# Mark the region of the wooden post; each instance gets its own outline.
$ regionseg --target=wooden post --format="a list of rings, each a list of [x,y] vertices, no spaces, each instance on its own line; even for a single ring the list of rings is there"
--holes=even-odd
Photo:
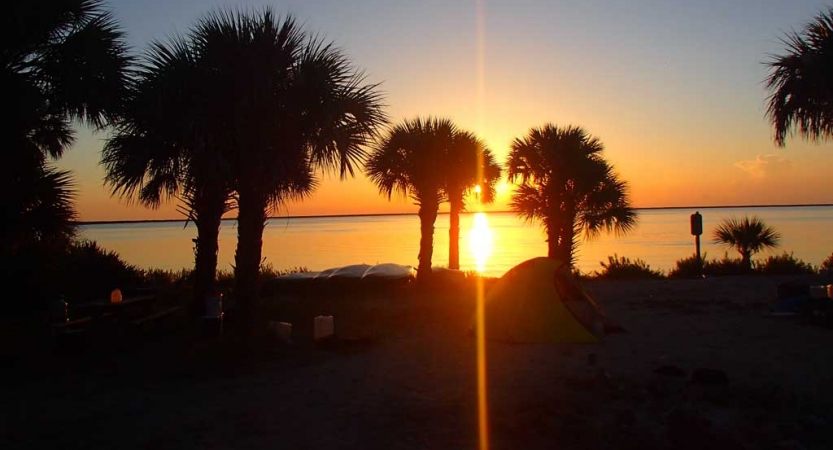
[[[703,262],[701,257],[700,240],[700,236],[702,233],[702,216],[697,210],[690,218],[690,222],[691,234],[695,236],[696,253],[698,264],[699,271],[699,275],[702,276]]]

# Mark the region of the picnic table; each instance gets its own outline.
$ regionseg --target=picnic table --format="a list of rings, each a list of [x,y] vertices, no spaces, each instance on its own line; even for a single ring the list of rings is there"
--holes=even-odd
[[[88,326],[101,327],[110,324],[122,325],[131,324],[139,326],[168,316],[180,311],[183,307],[175,305],[160,310],[155,308],[158,298],[157,294],[144,294],[125,298],[121,302],[102,301],[87,303],[73,307],[70,315],[68,310],[66,316],[53,324],[53,332],[57,334],[67,334],[83,332]]]

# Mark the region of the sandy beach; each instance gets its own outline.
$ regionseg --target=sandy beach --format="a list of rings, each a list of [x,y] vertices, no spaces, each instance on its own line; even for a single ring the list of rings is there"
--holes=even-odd
[[[292,300],[273,305],[269,313],[295,323],[295,343],[284,347],[265,337],[243,351],[232,342],[151,337],[110,352],[79,350],[58,354],[9,357],[2,370],[7,373],[0,414],[4,448],[307,448],[312,449],[367,448],[437,449],[477,447],[477,411],[474,338],[467,332],[472,316],[472,290],[463,287],[441,294],[412,291],[369,298],[353,295],[313,300]],[[793,318],[765,316],[776,297],[776,285],[795,277],[755,277],[686,280],[587,282],[586,288],[628,333],[607,336],[601,343],[589,345],[488,343],[490,448],[639,449],[651,448],[830,449],[833,399],[830,345],[831,330]],[[334,314],[339,335],[349,340],[332,348],[315,348],[310,341],[311,317],[319,313]],[[706,384],[691,381],[696,369],[720,370],[727,378]],[[680,377],[657,374],[655,370],[672,366],[682,372]]]

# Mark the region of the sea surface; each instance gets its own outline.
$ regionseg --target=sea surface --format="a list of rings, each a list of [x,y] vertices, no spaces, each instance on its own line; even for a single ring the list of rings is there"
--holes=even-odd
[[[303,267],[313,271],[357,263],[373,264],[390,262],[416,266],[419,250],[419,218],[415,215],[384,215],[380,216],[362,216],[275,218],[269,220],[263,236],[263,258],[276,269]],[[576,265],[585,273],[601,269],[600,262],[615,254],[644,260],[653,268],[669,271],[678,259],[692,255],[695,250],[695,238],[690,233],[690,216],[695,209],[639,209],[639,225],[627,236],[603,235],[592,241],[580,243]],[[756,255],[756,260],[785,251],[817,266],[833,252],[833,206],[802,206],[795,207],[709,208],[698,209],[703,217],[702,251],[710,258],[721,258],[727,250],[730,256],[737,257],[736,253],[712,242],[712,231],[724,218],[756,215],[782,233],[781,248]],[[480,270],[487,276],[500,276],[516,264],[533,257],[547,255],[546,237],[537,223],[526,223],[511,213],[468,213],[461,216],[460,263],[463,270]],[[165,222],[89,224],[81,226],[81,237],[96,241],[104,248],[118,252],[124,260],[141,268],[181,269],[193,266],[193,238],[197,236],[195,226],[184,222]],[[232,270],[237,231],[234,219],[222,221],[218,269]],[[448,215],[440,214],[435,225],[433,261],[434,266],[448,266]]]

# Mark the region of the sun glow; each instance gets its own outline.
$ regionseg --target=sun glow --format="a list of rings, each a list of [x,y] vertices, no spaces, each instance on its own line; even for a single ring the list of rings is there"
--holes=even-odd
[[[486,214],[482,212],[479,212],[474,215],[472,227],[469,233],[469,247],[476,266],[476,270],[481,273],[485,270],[486,264],[491,254],[492,250],[493,233],[489,226]]]

